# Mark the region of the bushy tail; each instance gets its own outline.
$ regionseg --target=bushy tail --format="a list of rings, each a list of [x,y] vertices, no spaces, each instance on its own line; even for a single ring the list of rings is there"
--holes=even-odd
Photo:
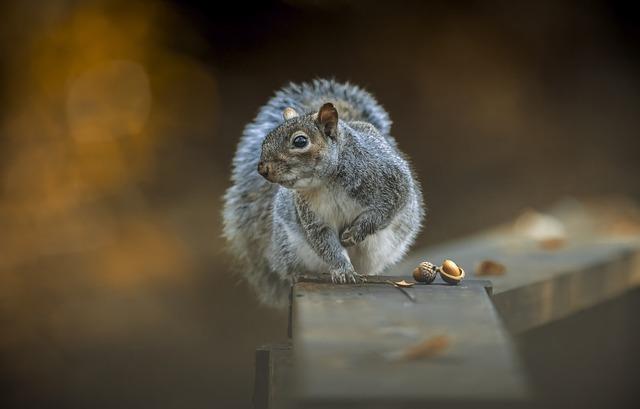
[[[372,124],[385,136],[389,135],[392,122],[384,109],[371,94],[359,87],[348,83],[340,83],[333,80],[317,79],[310,82],[296,84],[292,83],[276,93],[276,95],[269,103],[279,114],[288,106],[303,112],[311,112],[317,110],[324,102],[332,102],[337,108],[340,118],[346,121],[363,121]]]

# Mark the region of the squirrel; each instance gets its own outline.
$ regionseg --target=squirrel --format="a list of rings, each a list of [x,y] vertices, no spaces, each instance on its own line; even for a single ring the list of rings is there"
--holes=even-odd
[[[276,306],[286,305],[291,287],[300,274],[330,274],[333,283],[357,283],[365,281],[365,275],[376,275],[401,259],[417,236],[425,214],[421,189],[407,158],[398,148],[395,139],[390,135],[391,121],[387,113],[368,92],[354,85],[319,79],[309,83],[291,84],[276,92],[275,96],[260,109],[254,121],[247,125],[239,142],[232,166],[232,186],[225,192],[223,216],[224,233],[231,251],[243,265],[246,277],[264,303]]]

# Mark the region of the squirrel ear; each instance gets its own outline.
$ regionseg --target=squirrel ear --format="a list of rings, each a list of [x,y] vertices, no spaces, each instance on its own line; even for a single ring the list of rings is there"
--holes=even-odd
[[[318,113],[316,121],[320,129],[324,134],[325,136],[330,137],[335,139],[337,135],[338,113],[336,109],[332,103],[325,103],[320,109]]]
[[[293,108],[289,107],[286,107],[283,112],[283,116],[284,120],[287,120],[298,117],[299,115]]]

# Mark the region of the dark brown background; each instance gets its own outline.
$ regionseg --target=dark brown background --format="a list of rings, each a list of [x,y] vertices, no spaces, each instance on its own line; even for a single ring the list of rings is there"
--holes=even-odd
[[[83,407],[217,408],[248,407],[251,401],[253,350],[258,344],[285,339],[286,313],[260,306],[238,272],[233,272],[221,238],[221,196],[228,185],[229,165],[243,127],[275,90],[287,82],[326,77],[352,81],[372,91],[392,115],[394,137],[414,161],[430,211],[417,247],[459,237],[512,217],[528,206],[541,209],[566,196],[621,196],[640,200],[638,111],[640,100],[639,10],[622,2],[459,2],[375,2],[341,1],[227,2],[224,7],[206,1],[91,1],[9,2],[0,6],[0,115],[0,379],[2,407]],[[637,323],[638,293],[518,338],[535,383],[558,404],[607,405],[639,402],[632,382],[637,374]]]

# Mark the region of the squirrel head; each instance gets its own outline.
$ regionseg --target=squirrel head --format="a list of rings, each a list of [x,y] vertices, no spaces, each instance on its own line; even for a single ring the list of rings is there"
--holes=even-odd
[[[283,113],[284,122],[269,133],[265,138],[263,142],[258,172],[270,182],[279,184],[288,188],[304,190],[322,185],[326,177],[337,167],[339,147],[338,113],[332,103],[324,103],[318,112],[300,115],[292,108],[286,108]]]

